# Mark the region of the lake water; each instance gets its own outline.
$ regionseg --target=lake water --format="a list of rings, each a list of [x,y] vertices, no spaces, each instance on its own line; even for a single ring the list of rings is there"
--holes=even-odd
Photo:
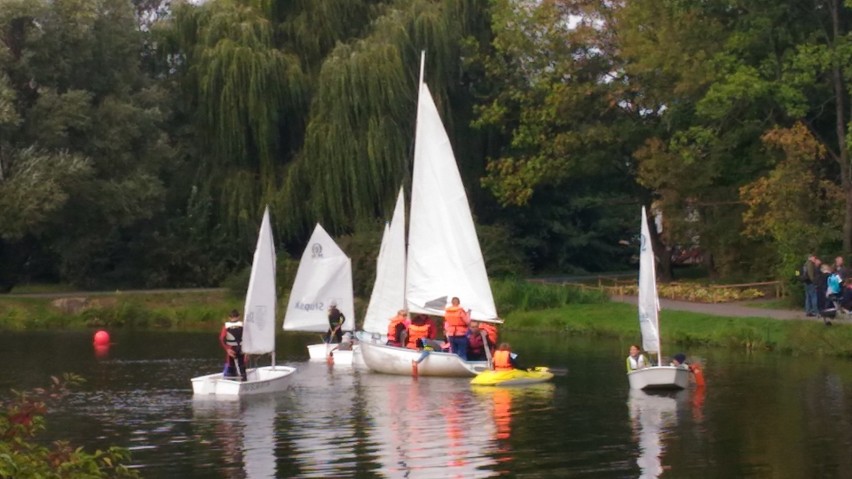
[[[462,478],[491,477],[559,478],[690,477],[848,478],[852,467],[852,361],[706,350],[688,351],[704,365],[707,388],[665,395],[630,393],[624,371],[627,343],[547,335],[505,335],[527,365],[547,365],[568,369],[550,383],[524,388],[472,388],[465,379],[419,378],[387,376],[307,362],[306,344],[316,340],[316,335],[280,334],[278,362],[298,367],[286,392],[234,401],[193,400],[189,378],[221,369],[222,358],[216,333],[116,332],[106,354],[94,352],[90,332],[6,333],[0,391],[47,385],[49,376],[73,371],[88,380],[49,414],[46,440],[67,439],[90,450],[115,444],[131,449],[132,463],[144,477],[217,478],[317,477]]]

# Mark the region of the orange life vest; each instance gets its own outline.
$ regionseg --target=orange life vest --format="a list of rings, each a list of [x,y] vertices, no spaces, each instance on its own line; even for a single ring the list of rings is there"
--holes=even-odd
[[[702,370],[698,364],[693,364],[689,366],[691,371],[694,375],[696,385],[700,387],[705,385],[705,381]]]
[[[404,322],[405,318],[401,316],[397,315],[392,318],[388,326],[387,334],[388,340],[397,341],[400,339],[397,336],[397,326]]]
[[[419,325],[413,323],[408,326],[408,338],[407,347],[411,349],[417,349],[419,339],[428,337],[429,327],[430,327],[428,323]]]
[[[491,344],[496,345],[498,337],[497,329],[495,325],[490,323],[481,322],[479,328],[487,332],[488,339]]]
[[[466,334],[468,327],[468,321],[466,321],[466,312],[459,306],[450,306],[446,308],[444,319],[445,317],[445,328],[449,336],[462,336]]]
[[[495,370],[499,371],[512,370],[513,368],[510,358],[510,351],[506,350],[499,350],[494,353],[493,362]]]

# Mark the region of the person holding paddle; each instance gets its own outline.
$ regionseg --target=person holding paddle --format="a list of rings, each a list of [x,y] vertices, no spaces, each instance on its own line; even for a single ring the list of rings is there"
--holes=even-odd
[[[224,324],[219,336],[220,344],[226,352],[226,366],[222,376],[227,377],[240,377],[243,382],[247,379],[245,363],[246,355],[242,352],[241,347],[243,328],[243,324],[240,318],[240,313],[235,309],[230,312],[228,320]]]
[[[332,302],[330,305],[328,314],[329,328],[326,337],[326,343],[339,343],[342,341],[343,333],[342,328],[345,321],[345,317],[341,311],[337,307],[336,303]]]

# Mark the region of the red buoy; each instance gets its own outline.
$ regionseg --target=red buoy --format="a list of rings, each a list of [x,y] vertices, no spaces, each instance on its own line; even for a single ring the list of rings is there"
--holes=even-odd
[[[109,334],[103,330],[98,330],[94,335],[94,344],[98,346],[103,346],[109,344],[110,340]]]

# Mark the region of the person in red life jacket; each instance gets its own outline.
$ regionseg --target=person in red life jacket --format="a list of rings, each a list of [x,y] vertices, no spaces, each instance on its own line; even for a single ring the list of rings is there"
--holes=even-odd
[[[406,331],[408,319],[407,316],[407,312],[405,309],[401,309],[389,322],[387,333],[387,345],[393,346],[402,347],[405,340],[404,336]]]
[[[460,305],[460,301],[458,297],[453,297],[451,301],[451,305],[446,308],[444,318],[444,328],[447,339],[450,344],[450,350],[464,360],[467,360],[467,346],[468,342],[467,335],[468,327],[470,322],[469,315],[469,311],[465,311]]]
[[[244,382],[246,379],[246,369],[245,365],[246,355],[242,352],[241,347],[243,328],[243,324],[240,318],[240,313],[236,310],[232,310],[219,335],[220,344],[226,352],[226,366],[222,376],[229,377],[240,377]]]
[[[503,342],[498,348],[493,357],[493,366],[495,371],[505,371],[515,369],[522,369],[517,359],[517,354],[511,352],[511,349],[509,343]]]
[[[429,340],[429,332],[432,325],[427,316],[422,314],[418,314],[412,318],[411,322],[408,327],[407,336],[406,347],[412,349],[419,349],[423,348],[423,340]]]
[[[467,359],[473,361],[483,361],[487,359],[485,350],[486,344],[481,330],[478,323],[474,321],[471,321],[467,336],[468,343],[467,348]]]

